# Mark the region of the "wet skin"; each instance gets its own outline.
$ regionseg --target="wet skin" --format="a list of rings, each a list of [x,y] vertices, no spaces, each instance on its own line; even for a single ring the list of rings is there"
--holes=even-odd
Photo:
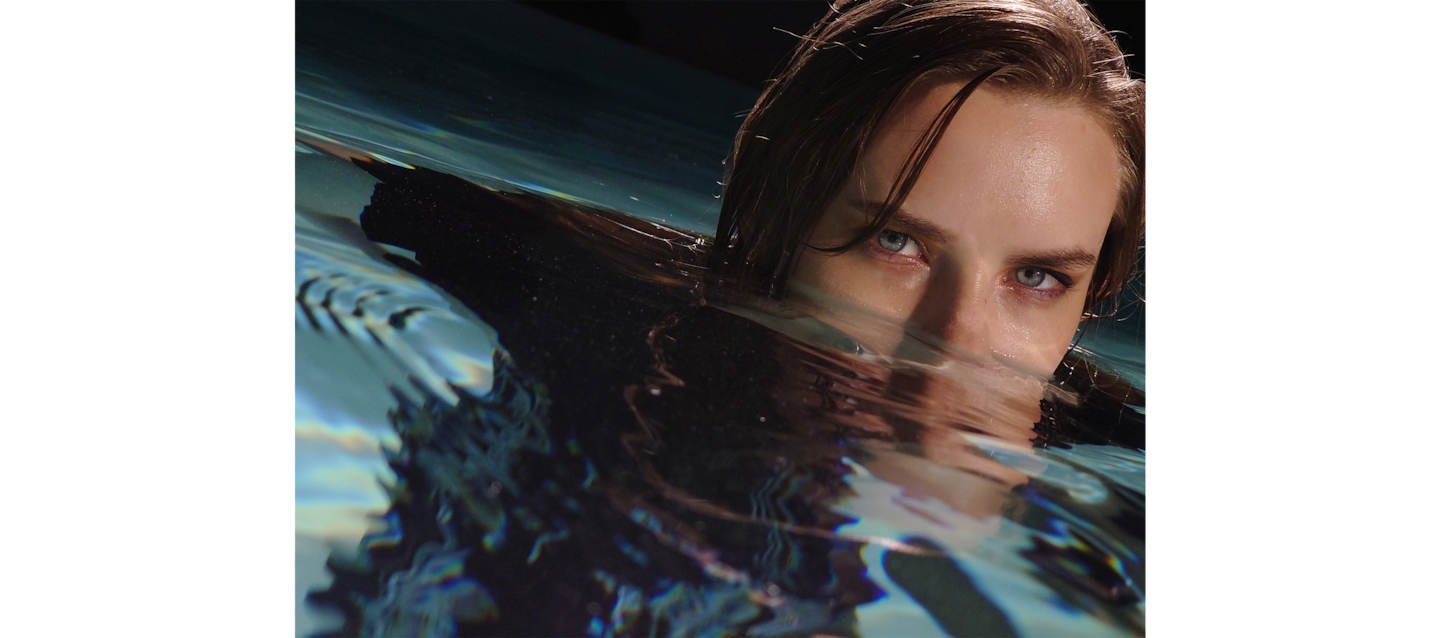
[[[1120,169],[1117,152],[1106,128],[1082,107],[1024,94],[980,88],[959,109],[897,215],[883,233],[856,248],[836,255],[809,248],[802,252],[792,281],[891,320],[893,325],[856,336],[879,352],[911,358],[903,333],[944,344],[984,367],[1017,369],[1038,376],[1049,376],[1065,355],[1083,314],[1085,297],[1107,229],[1117,205]],[[827,209],[808,242],[811,247],[837,247],[852,238],[885,199],[915,141],[964,82],[929,82],[913,87],[884,120],[855,171]]]

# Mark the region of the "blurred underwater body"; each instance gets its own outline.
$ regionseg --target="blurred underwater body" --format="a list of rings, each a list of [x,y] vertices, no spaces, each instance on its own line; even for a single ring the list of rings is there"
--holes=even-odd
[[[988,371],[951,357],[947,367],[923,366],[868,353],[842,322],[822,322],[783,304],[700,293],[707,196],[647,165],[618,168],[592,191],[571,187],[589,167],[549,166],[535,182],[516,176],[550,161],[522,143],[427,131],[423,114],[408,124],[333,77],[297,78],[297,632],[339,635],[628,635],[632,634],[1025,635],[1135,635],[1144,633],[1144,431],[1142,366],[1108,365],[1119,377],[1074,356],[1055,383]],[[1038,422],[1021,405],[1038,390],[1044,399]]]
[[[392,473],[383,528],[365,535],[358,553],[335,551],[327,564],[335,579],[307,600],[344,617],[338,635],[606,635],[640,633],[772,633],[1012,635],[1054,632],[1112,635],[1143,632],[1143,452],[1106,444],[1143,434],[1143,417],[1094,388],[1054,383],[1040,428],[1006,407],[1026,397],[1005,392],[1034,382],[979,369],[944,373],[967,398],[940,405],[894,390],[896,373],[943,374],[868,353],[842,331],[793,311],[703,301],[695,292],[703,238],[631,218],[532,195],[497,193],[433,171],[356,161],[381,182],[359,223],[384,261],[443,292],[446,305],[365,286],[342,307],[330,291],[315,300],[313,278],[301,283],[305,321],[315,330],[356,319],[368,327],[348,334],[394,351],[426,324],[474,310],[477,335],[497,340],[489,367],[442,357],[410,357],[420,372],[392,385],[388,418],[396,442],[380,444]],[[1109,412],[1113,423],[1087,420],[1096,411]]]

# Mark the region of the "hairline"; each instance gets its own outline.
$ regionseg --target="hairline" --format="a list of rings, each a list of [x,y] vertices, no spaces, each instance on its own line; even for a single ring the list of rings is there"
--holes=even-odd
[[[1069,87],[1053,88],[1004,82],[1009,78],[1002,70],[978,86],[975,92],[988,91],[1012,106],[1022,99],[1032,99],[1049,108],[1081,110],[1104,130],[1111,145],[1110,149],[1117,163],[1116,204],[1111,216],[1111,225],[1127,225],[1126,191],[1136,187],[1136,168],[1122,148],[1121,130],[1123,122],[1120,114],[1093,96]],[[884,131],[890,119],[903,109],[913,106],[915,101],[923,99],[919,92],[932,90],[942,84],[957,84],[957,91],[980,74],[941,66],[924,71],[904,86],[893,103],[874,119],[874,125],[859,132],[856,156],[841,185],[821,209],[828,210],[844,193],[844,185],[862,172],[869,147]],[[813,227],[801,243],[808,244]],[[952,119],[944,132],[948,134]],[[903,175],[897,175],[895,179],[903,179]],[[898,204],[903,209],[904,199]],[[1107,235],[1119,228],[1112,228]]]

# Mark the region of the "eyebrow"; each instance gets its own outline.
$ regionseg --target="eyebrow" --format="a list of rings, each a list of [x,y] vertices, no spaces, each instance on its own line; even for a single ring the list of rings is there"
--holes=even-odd
[[[914,216],[901,207],[890,219],[886,227],[895,231],[918,238],[940,243],[952,243],[957,240],[955,235],[926,220]],[[852,200],[850,203],[853,207],[869,216],[871,220],[878,216],[883,206],[883,202]]]
[[[1006,259],[1006,267],[1016,267],[1027,266],[1062,270],[1092,267],[1098,262],[1097,255],[1077,246],[1070,248],[1012,255]],[[887,225],[889,229],[915,237],[941,243],[953,243],[956,239],[955,235],[928,221],[909,214],[903,207],[896,212]],[[853,200],[849,203],[856,209],[870,215],[872,219],[879,215],[883,202]]]
[[[1034,253],[1013,255],[1006,259],[1007,266],[1012,267],[1028,266],[1064,270],[1076,268],[1087,268],[1096,264],[1098,258],[1093,254],[1079,247]]]

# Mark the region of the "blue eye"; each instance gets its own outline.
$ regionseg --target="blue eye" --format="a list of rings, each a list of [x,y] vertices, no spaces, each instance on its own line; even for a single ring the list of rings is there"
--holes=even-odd
[[[1044,282],[1047,275],[1043,270],[1032,268],[1021,268],[1016,273],[1016,281],[1024,285],[1032,287],[1040,287]]]
[[[1048,290],[1067,285],[1052,274],[1042,269],[1030,267],[1016,269],[1014,276],[1016,282],[1025,286],[1042,290]]]
[[[908,236],[902,233],[887,229],[879,233],[876,237],[876,242],[883,248],[890,251],[898,253],[902,253],[914,244],[914,240]]]

